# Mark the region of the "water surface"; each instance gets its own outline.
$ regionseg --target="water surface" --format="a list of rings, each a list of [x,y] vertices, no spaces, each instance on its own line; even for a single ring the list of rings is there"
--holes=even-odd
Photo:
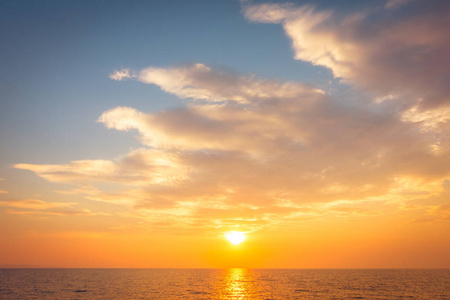
[[[450,299],[450,270],[341,270],[233,269],[0,269],[0,299],[7,299],[434,299]]]

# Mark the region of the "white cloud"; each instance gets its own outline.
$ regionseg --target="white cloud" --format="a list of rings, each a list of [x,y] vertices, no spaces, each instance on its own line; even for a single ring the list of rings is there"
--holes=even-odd
[[[130,70],[126,69],[122,69],[120,70],[116,70],[112,73],[109,76],[109,78],[117,81],[121,81],[126,79],[135,78],[136,76],[130,73]]]

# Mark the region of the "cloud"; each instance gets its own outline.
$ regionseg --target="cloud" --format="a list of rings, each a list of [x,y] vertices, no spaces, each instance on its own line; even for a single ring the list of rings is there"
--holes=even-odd
[[[282,24],[286,34],[291,40],[296,59],[310,62],[315,65],[325,66],[333,71],[334,75],[382,97],[395,94],[398,101],[403,101],[408,108],[417,104],[420,111],[450,105],[449,65],[450,57],[450,37],[446,29],[450,27],[448,15],[450,11],[450,3],[443,1],[419,1],[411,10],[401,11],[399,5],[410,1],[397,1],[386,2],[386,8],[398,7],[395,12],[373,9],[369,11],[344,14],[331,11],[320,11],[309,5],[299,7],[291,4],[273,4],[243,5],[246,18],[254,22]]]
[[[34,199],[22,199],[20,200],[0,201],[0,206],[8,207],[21,208],[28,209],[43,210],[57,208],[70,207],[77,203],[50,202]]]
[[[294,82],[281,82],[273,80],[265,80],[257,78],[255,75],[241,75],[218,68],[209,67],[203,64],[197,63],[183,66],[168,68],[156,68],[150,67],[137,72],[136,79],[144,83],[158,85],[162,90],[175,95],[183,99],[200,100],[214,102],[231,101],[241,103],[245,103],[256,100],[268,100],[276,98],[293,98],[297,97],[298,93],[308,91],[315,93],[323,93],[323,91],[316,89],[312,89],[305,84]],[[120,72],[128,74],[129,70],[124,70]]]
[[[126,79],[135,78],[135,75],[131,74],[129,69],[123,69],[121,70],[116,70],[112,73],[109,76],[110,79],[118,81],[121,81]]]
[[[96,216],[100,215],[104,216],[108,216],[111,214],[103,213],[93,213],[91,210],[87,209],[82,209],[78,210],[74,209],[67,210],[61,209],[55,209],[42,211],[40,210],[15,210],[7,209],[6,213],[14,215],[24,215],[51,216]]]
[[[180,168],[177,168],[175,173],[173,167],[177,167],[177,156],[167,153],[150,149],[136,149],[125,156],[119,157],[116,161],[96,160],[92,160],[74,161],[68,164],[62,165],[46,165],[18,164],[14,166],[15,168],[29,170],[34,172],[43,178],[53,182],[71,183],[82,186],[89,186],[91,182],[110,182],[119,184],[138,185],[145,185],[153,183],[159,184],[162,178],[181,176]]]
[[[409,202],[427,202],[447,196],[446,185],[450,179],[450,121],[449,52],[450,39],[448,34],[450,5],[442,2],[434,7],[432,1],[416,1],[412,7],[404,0],[390,0],[373,9],[347,14],[328,10],[320,11],[310,5],[242,3],[245,17],[252,22],[281,24],[292,42],[295,58],[329,68],[335,75],[351,85],[368,92],[373,101],[338,99],[313,86],[298,82],[261,78],[253,74],[243,74],[201,63],[164,67],[149,67],[137,71],[128,69],[116,70],[109,77],[118,81],[130,79],[153,85],[184,100],[186,106],[148,113],[131,107],[121,106],[107,110],[97,120],[107,128],[136,134],[142,146],[112,160],[79,160],[61,164],[16,164],[14,168],[31,171],[50,182],[71,184],[73,188],[58,192],[120,206],[124,217],[140,220],[139,226],[174,232],[195,230],[207,233],[239,228],[247,232],[294,221],[306,221],[320,218],[349,216],[356,218],[382,214],[396,209],[405,212]],[[1,206],[10,207],[9,214],[97,215],[90,210],[73,208],[71,203],[46,202],[32,199],[1,202]],[[448,219],[448,208],[442,202],[422,209],[422,219],[440,222]]]
[[[450,220],[450,204],[441,204],[443,205],[434,206],[429,209],[428,210],[425,214],[425,215],[419,218],[413,220],[413,223],[442,223],[449,222]]]
[[[413,0],[388,0],[385,4],[385,8],[388,9],[394,9],[406,4]]]
[[[445,125],[450,119],[450,106],[442,108],[430,109],[425,111],[421,111],[417,106],[413,106],[402,114],[402,121],[406,122],[419,123],[421,126],[422,130],[427,131],[435,131],[440,129],[441,125]]]
[[[150,113],[145,113],[129,107],[117,107],[103,113],[98,120],[110,129],[136,132],[143,146],[113,160],[85,160],[55,165],[17,164],[16,168],[28,170],[49,181],[75,185],[74,189],[62,192],[80,195],[90,200],[126,205],[130,216],[162,230],[189,230],[199,228],[206,232],[230,229],[240,225],[243,230],[255,230],[289,220],[319,218],[327,214],[360,216],[380,212],[359,205],[363,203],[400,203],[418,197],[433,197],[442,193],[442,184],[450,175],[450,145],[442,138],[436,152],[436,131],[421,130],[425,120],[403,119],[401,114],[385,111],[391,107],[382,101],[368,105],[350,105],[339,102],[313,87],[301,83],[259,78],[254,75],[244,75],[199,64],[178,67],[143,69],[135,79],[160,86],[164,90],[185,99],[188,103],[185,107]],[[104,187],[103,182],[112,183],[115,187],[114,191]],[[442,121],[435,124],[440,129],[446,122]]]
[[[15,168],[20,169],[30,170],[38,174],[42,177],[50,181],[59,182],[76,182],[79,178],[87,182],[91,180],[102,179],[108,178],[108,174],[115,173],[115,167],[112,162],[104,160],[83,160],[81,161],[74,161],[66,165],[44,165],[22,164],[18,164],[14,165]],[[79,174],[89,174],[89,177],[80,177]]]
[[[31,215],[48,216],[52,215],[55,216],[84,215],[88,216],[105,215],[109,215],[111,214],[104,213],[98,212],[100,213],[93,212],[88,209],[77,209],[73,207],[79,203],[71,202],[52,202],[44,201],[36,199],[20,199],[18,200],[0,201],[0,207],[5,207],[8,214],[21,215]]]

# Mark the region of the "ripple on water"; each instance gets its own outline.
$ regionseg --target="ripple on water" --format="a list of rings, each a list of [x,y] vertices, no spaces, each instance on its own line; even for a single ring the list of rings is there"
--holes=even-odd
[[[166,299],[248,299],[252,298],[274,300],[294,298],[309,299],[418,299],[428,300],[435,299],[450,299],[450,270],[253,270],[239,269],[217,270],[173,269],[26,269],[8,270],[2,269],[0,273],[0,299],[52,298],[57,299]]]

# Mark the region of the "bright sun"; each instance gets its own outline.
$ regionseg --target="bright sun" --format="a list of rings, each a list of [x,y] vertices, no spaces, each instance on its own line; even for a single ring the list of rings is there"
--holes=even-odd
[[[241,232],[232,231],[225,234],[226,237],[232,244],[237,245],[241,243],[245,240],[245,234]]]

